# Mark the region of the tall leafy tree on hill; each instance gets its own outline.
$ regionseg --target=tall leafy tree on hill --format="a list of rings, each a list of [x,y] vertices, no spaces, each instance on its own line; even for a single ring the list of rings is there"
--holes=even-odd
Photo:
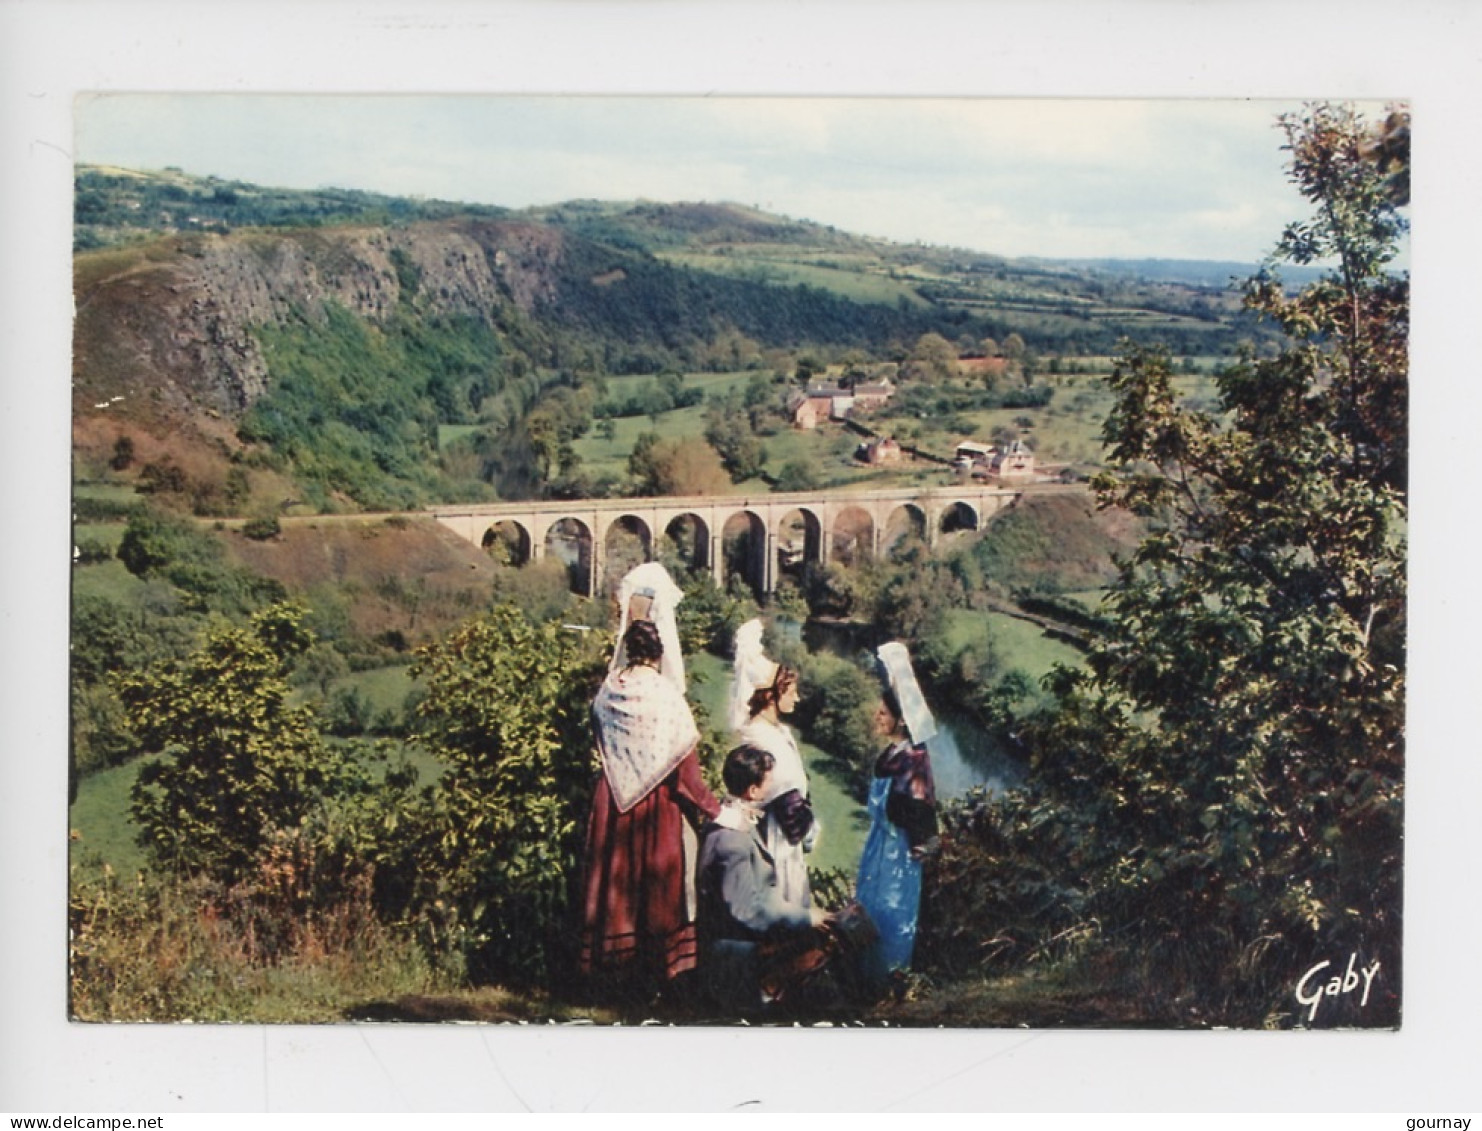
[[[1322,280],[1290,296],[1268,270],[1246,285],[1246,306],[1281,326],[1289,342],[1275,358],[1247,358],[1220,376],[1218,409],[1200,412],[1178,402],[1166,351],[1131,348],[1111,379],[1117,399],[1104,429],[1114,468],[1095,483],[1103,502],[1146,516],[1152,531],[1127,562],[1108,602],[1109,630],[1090,655],[1089,672],[1059,672],[1060,710],[1033,735],[1034,783],[1017,816],[1021,844],[1033,843],[1082,918],[1137,951],[1169,1008],[1189,1023],[1386,1024],[1398,1020],[1405,623],[1408,275],[1390,270],[1406,226],[1396,180],[1393,138],[1409,126],[1402,110],[1376,132],[1348,107],[1320,104],[1281,119],[1293,183],[1315,208],[1311,219],[1288,226],[1274,259],[1329,267]],[[1342,965],[1351,953],[1385,971],[1363,1006],[1354,993],[1312,1017],[1290,988],[1302,971],[1325,959]]]
[[[448,919],[443,932],[461,952],[472,979],[537,983],[557,970],[571,975],[570,898],[579,873],[584,822],[595,766],[588,710],[611,638],[589,640],[554,623],[534,625],[510,607],[500,607],[420,654],[416,672],[426,679],[427,693],[418,706],[420,739],[447,767],[436,787],[413,902]]]

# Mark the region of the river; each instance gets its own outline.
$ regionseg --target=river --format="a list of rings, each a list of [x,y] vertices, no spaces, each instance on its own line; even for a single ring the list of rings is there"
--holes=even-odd
[[[937,723],[938,733],[928,744],[938,798],[944,800],[959,798],[975,788],[983,787],[990,795],[998,795],[1023,783],[1023,768],[982,726],[970,718],[933,699],[929,689],[923,687]],[[871,626],[841,621],[811,620],[804,626],[787,626],[796,639],[801,639],[811,651],[830,651],[845,657],[870,644]]]
[[[1023,768],[1004,749],[974,721],[934,706],[933,711],[938,727],[938,734],[927,742],[938,798],[942,800],[959,798],[975,788],[982,787],[993,797],[1022,784]]]

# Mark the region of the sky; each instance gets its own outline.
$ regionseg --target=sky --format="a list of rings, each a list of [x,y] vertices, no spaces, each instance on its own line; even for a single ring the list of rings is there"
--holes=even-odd
[[[181,94],[114,93],[81,96],[74,105],[76,160],[150,170],[173,166],[195,174],[290,188],[340,187],[519,208],[576,199],[734,202],[864,235],[1014,256],[1214,259],[1254,263],[1270,252],[1284,225],[1307,210],[1285,176],[1277,115],[1301,104],[1261,99],[1105,99],[546,96]],[[1376,119],[1383,104],[1361,106]]]

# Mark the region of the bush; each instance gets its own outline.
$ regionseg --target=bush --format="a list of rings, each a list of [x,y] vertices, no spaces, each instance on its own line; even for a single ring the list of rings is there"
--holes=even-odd
[[[226,564],[220,544],[193,522],[153,510],[141,510],[131,514],[115,555],[131,573],[142,578],[163,578],[183,592],[182,604],[194,611],[213,611],[235,614],[248,612],[285,597],[282,584]]]
[[[73,767],[76,775],[83,776],[101,769],[121,764],[139,752],[138,739],[129,728],[125,711],[112,689],[105,684],[74,684],[72,690],[71,717],[71,736]]]
[[[84,565],[102,563],[113,559],[114,553],[113,547],[105,541],[97,539],[80,538],[75,542],[73,559],[75,564]]]
[[[806,657],[801,673],[802,694],[797,712],[798,724],[809,741],[862,772],[851,776],[851,781],[867,781],[880,745],[873,731],[872,714],[881,694],[878,681],[848,660],[825,652]]]
[[[463,956],[469,976],[478,981],[533,984],[575,974],[570,908],[581,870],[584,829],[596,765],[588,712],[592,696],[605,670],[609,639],[602,633],[572,633],[554,623],[532,624],[510,607],[502,607],[421,653],[412,673],[426,680],[426,693],[418,705],[420,741],[448,766],[436,785],[431,837],[418,871],[421,881],[412,901],[421,916]]]
[[[313,642],[302,627],[303,611],[293,606],[275,606],[255,616],[249,626],[215,625],[192,655],[118,678],[118,694],[144,750],[162,755],[142,767],[133,791],[131,810],[143,844],[158,864],[184,874],[202,874],[226,885],[241,879],[275,831],[296,827],[305,819],[332,770],[334,760],[322,744],[307,710],[288,706],[287,672],[293,659]]]
[[[1029,962],[1068,958],[1079,944],[1097,933],[1085,910],[1085,895],[1074,867],[1073,847],[1059,836],[1059,826],[1013,800],[994,800],[979,790],[941,809],[941,850],[925,870],[914,966],[921,971],[956,978],[1008,970]]]
[[[281,532],[281,522],[276,514],[267,514],[254,517],[246,521],[242,527],[242,533],[247,537],[255,540],[264,541],[278,536]]]
[[[267,858],[254,881],[227,891],[202,880],[150,877],[124,884],[109,871],[85,865],[73,866],[69,891],[69,1014],[78,1021],[320,1023],[341,1020],[348,1008],[372,998],[389,999],[452,988],[425,961],[412,941],[376,920],[363,871],[331,898],[314,898],[314,889],[336,866],[333,861],[296,851],[287,840]]]

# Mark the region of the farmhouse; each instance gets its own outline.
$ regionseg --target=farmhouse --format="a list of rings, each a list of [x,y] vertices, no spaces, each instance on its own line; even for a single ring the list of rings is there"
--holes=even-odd
[[[955,453],[955,462],[970,467],[977,464],[987,466],[991,464],[996,451],[993,446],[970,441],[963,441],[958,443]]]
[[[888,403],[896,390],[893,384],[887,377],[878,381],[858,384],[853,387],[854,409],[863,412],[867,412]]]
[[[862,459],[873,466],[898,463],[902,457],[902,451],[900,445],[894,438],[877,436],[861,446],[859,454]]]
[[[1016,439],[994,457],[992,468],[993,473],[1001,479],[1030,477],[1034,474],[1035,462],[1033,453],[1022,441]]]
[[[794,426],[801,429],[811,429],[816,427],[820,421],[828,419],[841,420],[847,418],[855,403],[854,391],[831,385],[810,386],[806,393],[795,393],[789,404]]]

